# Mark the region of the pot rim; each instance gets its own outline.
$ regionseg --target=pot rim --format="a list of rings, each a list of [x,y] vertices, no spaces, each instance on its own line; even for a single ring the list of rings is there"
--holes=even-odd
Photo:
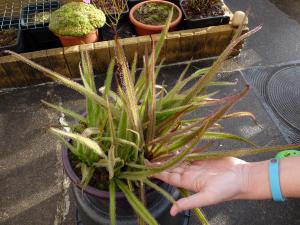
[[[182,17],[182,12],[180,8],[176,5],[174,3],[163,0],[146,0],[148,1],[144,1],[137,4],[131,9],[129,13],[129,17],[131,21],[135,26],[144,27],[147,29],[156,30],[161,30],[166,26],[164,25],[150,25],[142,23],[135,19],[135,18],[133,15],[134,12],[139,8],[145,4],[153,2],[160,2],[166,4],[168,4],[172,6],[177,10],[179,14],[177,18],[172,22],[170,23],[170,27],[174,27],[175,26],[181,21]]]
[[[91,195],[104,199],[109,199],[109,192],[107,191],[101,190],[94,187],[88,185],[85,189],[83,189],[80,183],[81,182],[79,178],[73,169],[69,159],[68,153],[68,149],[67,148],[63,148],[62,153],[62,158],[64,169],[72,182],[77,188],[81,189]],[[122,199],[126,198],[123,192],[117,192],[117,190],[115,195],[116,199]],[[153,191],[155,190],[145,187],[145,192],[148,193]],[[162,181],[158,180],[157,181],[158,184],[164,183]],[[69,141],[70,143],[70,140],[66,140]]]
[[[66,35],[68,36],[61,35],[57,33],[53,32],[57,37],[69,39],[80,38],[84,38],[90,35],[94,35],[92,34],[96,33],[96,35],[99,35],[99,33],[98,29],[96,29],[92,31],[85,35],[81,36],[72,36]]]

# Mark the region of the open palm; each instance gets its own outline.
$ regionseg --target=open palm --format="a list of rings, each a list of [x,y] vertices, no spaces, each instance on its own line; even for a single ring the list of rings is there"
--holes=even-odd
[[[196,193],[188,197],[179,199],[176,205],[175,203],[171,209],[171,215],[175,215],[179,212],[185,210],[210,205],[229,200],[235,199],[236,196],[243,191],[243,187],[245,187],[248,179],[244,174],[243,166],[247,162],[232,157],[229,157],[217,160],[210,160],[193,162],[192,164],[183,164],[176,168],[155,175],[155,177],[165,182],[180,188],[186,189]]]

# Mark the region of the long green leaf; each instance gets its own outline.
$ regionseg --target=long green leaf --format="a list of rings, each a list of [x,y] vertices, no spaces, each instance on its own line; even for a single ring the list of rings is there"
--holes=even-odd
[[[274,152],[291,149],[296,149],[300,148],[300,144],[295,144],[293,145],[271,146],[262,147],[250,149],[245,149],[229,150],[225,151],[211,152],[196,154],[190,154],[187,158],[187,160],[191,161],[200,160],[206,160],[217,159],[225,157],[240,157],[250,155],[254,155],[263,153]]]
[[[228,133],[218,132],[213,132],[209,131],[204,134],[203,139],[210,140],[218,140],[223,139],[228,140],[228,139],[242,142],[255,146],[257,145],[253,142],[240,136]]]
[[[110,202],[110,219],[111,225],[116,225],[116,202],[115,195],[116,191],[115,188],[115,184],[114,180],[110,180],[109,185]]]
[[[82,144],[92,150],[100,156],[104,158],[106,158],[106,156],[98,144],[94,141],[79,134],[67,132],[54,128],[50,128],[50,131],[55,134],[70,138],[77,141],[78,142]]]
[[[120,180],[117,180],[115,181],[117,185],[124,194],[126,198],[130,204],[139,216],[149,225],[158,225],[158,224],[151,214],[149,212],[141,202],[135,195],[132,191],[130,191],[128,187],[124,182]]]
[[[183,104],[185,104],[189,103],[191,99],[192,99],[205,88],[206,88],[209,83],[213,80],[220,69],[222,64],[227,58],[230,54],[233,48],[241,41],[250,36],[261,29],[261,25],[252,30],[238,37],[230,43],[218,58],[214,63],[213,65],[205,75],[189,89],[187,94],[184,100],[183,99]]]
[[[107,104],[104,98],[103,98],[95,93],[91,90],[86,88],[78,83],[75,82],[63,76],[56,72],[42,66],[16,53],[7,50],[5,52],[10,54],[17,59],[18,59],[23,62],[38,70],[45,73],[45,75],[54,80],[59,82],[68,87],[93,100],[98,104],[106,108],[107,108]]]
[[[158,192],[163,196],[169,201],[174,204],[176,204],[176,202],[172,195],[170,195],[167,191],[160,187],[156,184],[153,182],[152,182],[148,179],[144,179],[144,181],[143,179],[144,183]]]

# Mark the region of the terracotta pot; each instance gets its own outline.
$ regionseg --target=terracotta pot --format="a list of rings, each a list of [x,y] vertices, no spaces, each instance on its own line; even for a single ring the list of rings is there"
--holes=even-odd
[[[180,22],[182,18],[182,13],[179,7],[174,4],[173,3],[161,0],[147,0],[149,1],[144,1],[134,6],[130,11],[129,16],[130,20],[133,24],[138,35],[146,35],[158,33],[161,33],[165,25],[150,25],[144,24],[135,19],[133,15],[135,11],[143,5],[152,2],[162,2],[162,3],[171,5],[177,10],[179,14],[177,19],[175,21],[171,22],[169,30],[171,31],[175,30],[176,27]]]
[[[84,36],[61,36],[57,34],[56,34],[59,38],[61,42],[64,47],[76,45],[91,43],[97,42],[99,39],[99,34],[98,29]]]

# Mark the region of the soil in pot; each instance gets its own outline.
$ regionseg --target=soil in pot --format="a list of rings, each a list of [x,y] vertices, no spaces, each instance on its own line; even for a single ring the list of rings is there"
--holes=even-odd
[[[16,44],[17,41],[18,31],[17,29],[11,29],[7,30],[0,30],[0,47],[8,46]]]
[[[198,3],[197,2],[199,1],[195,0],[184,0],[181,2],[181,6],[184,11],[187,18],[192,19],[202,19],[210,17],[223,16],[225,13],[222,7],[223,7],[223,2],[222,2],[219,0],[212,0],[210,1],[200,0],[200,2],[207,2],[205,5],[205,7],[200,7],[194,6],[198,4],[192,4],[192,2]]]
[[[138,8],[133,14],[134,18],[138,21],[144,24],[151,25],[163,25],[165,24],[167,20],[172,7],[171,5],[162,3],[160,2],[151,2],[146,4],[145,4]],[[172,21],[172,22],[176,20],[178,18],[179,14],[177,10],[174,10]]]

